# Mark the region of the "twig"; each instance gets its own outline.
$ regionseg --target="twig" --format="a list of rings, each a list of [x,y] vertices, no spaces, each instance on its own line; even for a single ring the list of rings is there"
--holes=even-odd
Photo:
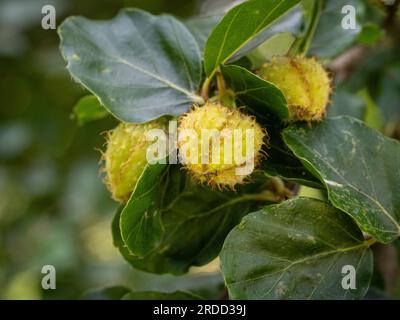
[[[335,74],[338,79],[342,80],[346,79],[369,52],[369,48],[365,46],[361,45],[356,45],[358,46],[353,47],[339,56],[330,63],[329,69]]]

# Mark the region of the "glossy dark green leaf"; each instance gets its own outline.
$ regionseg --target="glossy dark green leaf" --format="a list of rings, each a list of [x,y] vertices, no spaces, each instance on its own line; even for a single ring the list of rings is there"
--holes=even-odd
[[[202,298],[196,295],[186,292],[178,291],[169,293],[161,292],[150,291],[146,291],[144,292],[131,292],[127,294],[123,297],[123,300],[201,300]]]
[[[178,116],[189,109],[193,102],[201,102],[201,97],[195,95],[199,88],[202,76],[202,61],[200,51],[195,39],[182,23],[170,16],[154,16],[143,11],[132,9],[121,10],[116,17],[108,21],[94,21],[81,17],[70,17],[59,27],[59,33],[61,40],[61,50],[65,59],[68,63],[67,67],[72,76],[99,98],[102,104],[113,114],[124,121],[142,123],[166,115]]]
[[[99,101],[96,96],[91,95],[87,95],[89,96],[82,97],[74,107],[74,114],[79,124],[82,125],[92,121],[99,120],[106,117],[110,113],[101,105]]]
[[[333,1],[327,0],[321,0],[325,3],[322,11],[314,38],[309,53],[320,57],[331,58],[341,53],[355,42],[361,30],[361,22],[365,9],[363,2],[360,0],[337,0]],[[342,27],[342,21],[347,22],[346,16],[350,13],[347,10],[342,13],[342,8],[350,8],[344,6],[351,6],[355,9],[356,29],[346,29]]]
[[[235,61],[229,62],[228,61],[227,65],[233,65],[241,67],[249,70],[253,68],[252,61],[246,56],[244,56],[239,59]]]
[[[154,254],[145,258],[141,259],[131,253],[123,241],[121,236],[120,225],[120,218],[123,207],[120,207],[117,211],[113,219],[112,224],[112,234],[114,246],[117,247],[123,257],[133,268],[153,273],[165,273],[176,268],[179,268],[180,266],[179,262],[175,263],[174,259],[169,259],[167,256]]]
[[[279,177],[285,180],[307,186],[317,188],[322,188],[322,185],[317,178],[312,175],[292,152],[284,143],[281,136],[281,132],[282,128],[271,125],[265,125],[269,135],[269,147],[266,151],[268,155],[263,161],[259,170],[263,171],[266,176]]]
[[[235,92],[238,99],[254,114],[262,118],[269,118],[271,113],[272,114],[283,121],[289,117],[289,110],[283,93],[273,84],[262,79],[244,68],[233,65],[221,67],[221,70],[225,79]]]
[[[354,299],[362,298],[367,291],[372,273],[373,265],[372,253],[357,226],[348,216],[323,201],[306,198],[296,198],[277,205],[266,206],[263,210],[247,215],[238,226],[233,229],[226,239],[221,255],[222,269],[231,299]],[[342,268],[347,265],[352,265],[356,271],[356,289],[343,289],[342,284],[343,277]]]
[[[302,11],[300,5],[297,5],[266,28],[253,38],[242,48],[235,53],[228,61],[229,62],[235,61],[240,58],[246,55],[254,49],[255,50],[260,46],[268,45],[266,43],[272,38],[280,34],[284,33],[288,33],[294,36],[300,35],[303,23],[303,16]],[[286,54],[286,52],[277,51],[277,54]],[[267,59],[267,56],[263,57]]]
[[[206,44],[204,60],[205,71],[208,76],[212,76],[220,65],[224,63],[253,39],[262,31],[272,23],[286,13],[300,1],[298,0],[273,0],[269,1],[261,0],[247,1],[233,8],[226,14],[222,20],[213,30]],[[256,46],[262,43],[267,38],[259,40]]]
[[[136,268],[155,273],[164,273],[183,274],[191,265],[204,265],[216,257],[228,232],[239,222],[241,218],[251,210],[257,202],[249,195],[245,195],[241,187],[235,192],[222,192],[198,185],[177,165],[162,167],[162,165],[152,165],[145,170],[136,187],[129,202],[123,210],[119,222],[122,245],[123,255],[129,258],[129,262]],[[250,184],[242,188],[250,192],[258,186]]]
[[[333,205],[353,217],[361,229],[381,242],[386,243],[393,241],[400,235],[400,199],[398,195],[400,191],[400,143],[384,136],[361,121],[348,117],[338,117],[328,119],[321,123],[310,126],[298,124],[292,125],[284,130],[283,137],[287,145],[309,170],[324,183],[328,191],[328,196]]]
[[[134,190],[128,203],[121,213],[121,219],[120,223],[122,239],[132,253],[142,259],[147,253],[160,244],[161,240],[161,236],[163,229],[162,223],[158,215],[160,215],[159,208],[159,204],[154,201],[160,196],[162,202],[165,195],[159,193],[159,189],[163,188],[164,176],[169,172],[167,164],[156,164],[154,165],[148,165],[145,169]],[[151,218],[154,213],[155,217]]]

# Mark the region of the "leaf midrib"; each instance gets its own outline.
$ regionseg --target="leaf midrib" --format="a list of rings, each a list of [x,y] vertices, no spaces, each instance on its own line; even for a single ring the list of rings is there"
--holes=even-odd
[[[367,246],[366,241],[363,241],[363,242],[355,246],[342,248],[337,248],[336,250],[332,250],[323,252],[313,255],[309,256],[305,258],[299,259],[290,263],[289,265],[284,268],[279,270],[272,273],[263,273],[263,274],[256,277],[251,278],[239,281],[228,283],[231,284],[235,284],[233,285],[240,284],[250,282],[257,280],[274,275],[275,274],[284,273],[291,268],[296,265],[312,260],[322,257],[323,257],[335,254],[340,254],[364,248],[366,251],[368,248],[368,244]]]
[[[237,16],[244,6],[240,7],[239,9],[232,19],[230,24],[229,24],[224,36],[223,42],[220,48],[217,58],[214,63],[212,71],[210,73],[210,77],[214,74],[216,70],[218,65],[221,64],[225,63],[231,56],[240,50],[244,47],[261,31],[269,25],[263,26],[265,27],[262,26],[269,17],[280,7],[283,2],[284,4],[284,0],[281,0],[269,13],[258,26],[256,29],[256,31],[251,34],[243,43],[231,52],[228,53],[226,58],[219,62],[221,56],[225,46],[227,35],[233,23]]]
[[[104,59],[108,59],[109,61],[113,61],[117,63],[123,64],[156,80],[164,84],[168,87],[182,93],[190,98],[190,100],[196,100],[195,97],[196,96],[195,92],[191,92],[188,90],[169,80],[164,78],[157,74],[147,70],[129,61],[118,56],[112,54],[103,50],[103,55]],[[188,80],[191,88],[195,87],[193,83],[191,77],[186,80]],[[76,27],[80,30],[86,31],[83,27],[78,26]],[[71,64],[72,59],[67,59]],[[60,36],[62,33],[63,29],[60,30]],[[69,66],[66,67],[70,70]],[[178,53],[181,55],[181,52]],[[94,43],[96,46],[98,45]]]

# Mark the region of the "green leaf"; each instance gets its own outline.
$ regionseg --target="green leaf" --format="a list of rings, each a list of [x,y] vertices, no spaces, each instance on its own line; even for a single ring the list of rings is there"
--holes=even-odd
[[[96,97],[92,95],[88,95],[81,98],[75,106],[74,109],[74,114],[79,124],[79,125],[83,125],[89,122],[102,119],[106,117],[110,113],[101,105],[99,101]]]
[[[356,40],[361,30],[361,22],[365,9],[362,0],[340,0],[330,1],[324,0],[324,5],[310,50],[309,54],[325,58],[331,58],[336,56],[352,45]],[[346,18],[346,14],[342,13],[342,8],[348,5],[355,7],[356,14],[356,29],[344,29],[342,26],[342,20]]]
[[[295,50],[294,54],[302,54],[306,55],[308,52],[311,44],[315,35],[316,30],[320,20],[321,14],[322,9],[324,2],[323,0],[302,0],[302,8],[303,6],[305,25],[306,23],[305,29],[304,36],[300,37],[294,46],[293,50]]]
[[[173,293],[158,292],[150,291],[146,291],[144,292],[131,292],[125,295],[122,300],[202,300],[202,298],[196,295],[189,293],[181,291],[171,292]]]
[[[68,63],[67,68],[73,77],[99,98],[100,102],[113,114],[123,121],[140,123],[155,119],[165,115],[177,116],[188,110],[194,102],[201,103],[203,99],[196,95],[202,78],[201,54],[195,39],[182,23],[170,16],[154,16],[142,11],[134,9],[127,9],[121,11],[116,17],[108,21],[94,21],[81,17],[70,17],[61,25],[58,32],[61,39],[61,50],[65,59]]]
[[[233,229],[226,239],[221,255],[221,266],[231,299],[358,299],[363,297],[367,291],[372,274],[373,264],[372,252],[368,247],[369,243],[364,241],[362,234],[350,217],[322,201],[305,198],[296,198],[277,205],[266,206],[263,210],[247,215],[238,226]],[[356,289],[343,290],[342,283],[343,276],[342,268],[346,265],[352,265],[356,270]]]
[[[177,165],[166,166],[158,165],[150,165],[144,171],[129,201],[122,212],[119,224],[123,249],[128,251],[122,253],[134,267],[148,272],[181,274],[186,272],[191,265],[203,265],[209,262],[217,256],[228,233],[257,202],[253,194],[245,195],[242,189],[238,188],[237,192],[222,192],[198,185]],[[242,188],[250,193],[258,186],[250,184]]]
[[[310,127],[304,124],[294,124],[283,131],[284,140],[288,146],[310,171],[324,183],[328,191],[328,197],[334,206],[347,213],[355,219],[361,229],[383,243],[388,243],[396,239],[400,234],[399,222],[400,218],[400,169],[400,142],[387,138],[361,121],[347,117],[329,118],[322,123],[314,124]]]
[[[251,60],[246,56],[244,56],[239,59],[235,61],[229,62],[228,61],[227,65],[233,65],[241,67],[249,70],[253,68],[253,66]]]
[[[80,300],[119,300],[128,293],[131,291],[125,287],[121,286],[113,286],[115,287],[102,288],[102,289],[90,291],[80,297]]]
[[[121,213],[121,219],[120,224],[122,237],[130,252],[142,259],[146,254],[160,243],[161,239],[161,235],[163,227],[160,219],[156,216],[160,214],[157,202],[157,205],[154,200],[159,196],[164,196],[159,194],[159,189],[162,188],[164,174],[168,173],[168,164],[155,164],[146,166],[133,192],[129,201]],[[155,218],[151,219],[151,213],[154,209]]]
[[[237,60],[242,57],[247,55],[261,46],[265,48],[270,39],[280,35],[284,33],[289,33],[293,36],[297,36],[300,35],[303,23],[303,14],[300,6],[296,5],[285,14],[279,18],[274,22],[258,34],[239,50],[230,58],[229,57],[228,63]],[[276,42],[273,41],[269,43],[273,46]],[[278,50],[277,54],[285,54]],[[271,47],[269,50],[273,50]],[[279,44],[278,47],[282,45]]]
[[[119,251],[123,257],[133,268],[149,272],[156,273],[161,273],[166,272],[170,269],[173,269],[175,265],[173,261],[162,255],[155,255],[140,259],[132,254],[128,249],[122,239],[120,228],[120,218],[123,207],[120,207],[117,211],[113,219],[112,224],[112,232],[113,242],[114,246],[118,248]]]
[[[204,63],[206,74],[210,77],[212,77],[220,65],[226,62],[236,53],[245,46],[261,32],[273,22],[286,13],[290,9],[297,4],[300,0],[272,0],[268,1],[262,0],[247,1],[233,8],[226,14],[222,20],[213,30],[207,41],[205,50]],[[266,38],[259,41],[256,45],[261,44]]]
[[[266,125],[270,140],[269,141],[269,147],[267,151],[268,156],[262,163],[260,168],[267,176],[274,177],[276,176],[288,181],[315,188],[322,188],[322,186],[318,179],[313,176],[304,166],[299,160],[284,143],[281,136],[281,132],[282,128],[271,125]]]
[[[208,37],[212,30],[218,23],[222,18],[222,15],[213,15],[209,16],[195,17],[184,21],[186,26],[192,34],[196,40],[198,44],[201,51],[203,52]]]
[[[280,90],[273,84],[262,79],[244,68],[233,65],[221,67],[221,70],[225,79],[234,90],[238,99],[254,114],[262,118],[269,118],[268,113],[272,114],[283,121],[289,117],[289,110],[284,96]]]

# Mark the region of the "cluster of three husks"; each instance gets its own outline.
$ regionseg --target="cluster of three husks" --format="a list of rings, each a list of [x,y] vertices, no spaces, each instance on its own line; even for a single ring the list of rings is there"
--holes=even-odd
[[[268,137],[266,130],[257,123],[255,117],[246,114],[238,108],[223,106],[219,103],[208,102],[202,106],[193,106],[190,111],[180,117],[178,132],[189,130],[197,135],[195,139],[190,135],[185,139],[179,141],[180,154],[186,168],[198,182],[208,184],[214,187],[234,189],[235,185],[244,182],[265,153],[262,149],[267,147]],[[322,66],[313,58],[279,56],[267,63],[258,71],[258,75],[278,87],[284,95],[289,109],[289,121],[305,121],[309,122],[322,120],[328,103],[331,87],[329,76]],[[106,178],[106,183],[114,199],[123,202],[127,201],[139,178],[147,162],[146,157],[146,151],[152,142],[146,140],[146,131],[155,128],[167,129],[167,123],[165,117],[145,124],[130,124],[122,123],[108,134],[107,148],[104,154]],[[255,164],[250,171],[239,171],[250,163]],[[251,140],[247,139],[246,132],[250,132]],[[219,132],[217,136],[208,132]],[[203,136],[207,129],[207,136]],[[238,132],[243,134],[234,134]]]

